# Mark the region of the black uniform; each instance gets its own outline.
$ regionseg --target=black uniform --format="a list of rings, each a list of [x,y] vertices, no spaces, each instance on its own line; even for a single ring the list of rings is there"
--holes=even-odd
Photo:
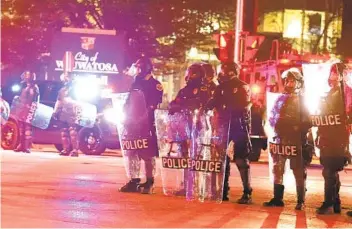
[[[78,127],[76,124],[62,123],[61,136],[62,143],[63,147],[63,151],[59,154],[61,155],[66,156],[70,155],[73,156],[78,156],[79,144],[77,131]],[[74,94],[73,91],[73,82],[69,81],[59,90],[56,104],[54,110],[54,115],[53,113],[54,118],[58,118],[64,106],[64,100],[69,98],[70,99],[75,100]]]
[[[198,84],[192,85],[194,84],[188,84],[183,88],[181,89],[174,100],[170,104],[170,109],[173,110],[187,109],[191,110],[198,109],[204,106],[208,101],[211,95],[211,93],[208,88],[209,87],[200,84],[196,85]]]
[[[247,201],[250,197],[252,190],[250,183],[250,167],[248,157],[252,150],[249,137],[251,119],[249,106],[250,104],[250,92],[247,84],[236,77],[234,77],[228,81],[221,83],[215,90],[213,99],[209,102],[208,107],[211,108],[215,108],[220,111],[225,110],[231,112],[231,122],[229,134],[229,141],[233,141],[235,143],[234,152],[234,159],[241,176],[244,191],[244,194],[238,203],[249,203]],[[230,165],[229,158],[227,158],[224,187],[224,195],[223,193],[224,200],[228,200],[229,181],[230,169]]]
[[[320,162],[323,167],[323,171],[322,173],[325,182],[324,187],[324,202],[322,206],[318,208],[317,213],[322,214],[326,214],[328,210],[332,205],[335,213],[340,213],[341,209],[339,193],[341,184],[338,172],[343,170],[350,156],[348,151],[349,139],[349,132],[347,128],[347,120],[344,113],[345,109],[342,95],[340,87],[337,86],[331,89],[324,101],[322,103],[321,115],[329,117],[339,117],[330,125],[326,125],[318,126],[318,139],[317,143],[320,150]]]
[[[146,104],[148,112],[149,124],[150,124],[149,128],[150,128],[153,139],[153,143],[157,145],[157,139],[156,135],[155,122],[154,112],[155,110],[162,101],[163,92],[163,88],[160,82],[151,76],[149,79],[141,79],[137,78],[136,80],[132,85],[131,89],[134,90],[139,90],[143,92],[144,94]],[[159,156],[158,151],[156,152],[151,152],[151,156]]]
[[[20,143],[16,149],[13,151],[18,152],[23,152],[30,153],[30,149],[32,142],[32,128],[31,124],[25,122],[19,121],[20,139]],[[22,89],[19,100],[20,98],[21,103],[26,104],[29,106],[34,102],[39,102],[39,87],[32,81],[30,81],[26,83],[26,86]]]

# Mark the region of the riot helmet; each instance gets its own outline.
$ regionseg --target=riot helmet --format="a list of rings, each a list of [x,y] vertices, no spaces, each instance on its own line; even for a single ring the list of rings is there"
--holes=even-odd
[[[205,77],[206,73],[204,68],[203,68],[201,64],[197,63],[193,64],[191,64],[187,69],[185,75],[185,80],[188,86],[189,85],[201,85],[202,82]]]
[[[220,83],[222,83],[227,81],[233,78],[238,76],[239,72],[239,66],[234,62],[225,62],[227,63],[222,63],[221,66],[220,71],[218,75],[218,79]]]
[[[36,80],[36,74],[31,72],[32,71],[27,70],[25,71],[21,74],[21,79],[22,81],[27,83],[32,82],[35,80]]]
[[[291,68],[283,72],[281,76],[284,82],[284,89],[286,93],[295,93],[299,92],[299,90],[303,88],[303,83],[304,83],[302,74],[298,68]]]
[[[152,72],[153,68],[153,65],[150,59],[146,57],[143,57],[139,59],[134,63],[132,65],[129,69],[127,73],[129,75],[133,77],[141,77],[143,78]]]
[[[208,84],[210,84],[213,80],[215,76],[215,72],[213,66],[211,64],[204,62],[202,63],[201,64],[205,71],[205,82]]]

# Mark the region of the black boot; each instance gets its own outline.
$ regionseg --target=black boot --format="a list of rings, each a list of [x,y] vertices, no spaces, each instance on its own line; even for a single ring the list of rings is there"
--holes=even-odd
[[[140,182],[140,179],[138,178],[134,178],[136,179],[132,179],[122,187],[118,190],[121,192],[138,192],[138,186]]]
[[[228,185],[224,185],[224,187],[222,201],[229,201],[228,192],[229,194],[230,187],[229,189]]]
[[[252,190],[245,190],[243,193],[242,197],[239,199],[237,201],[238,204],[250,204],[252,203],[252,199],[251,196]]]
[[[78,156],[78,151],[74,150],[73,150],[68,154],[72,157],[78,157],[79,155]]]
[[[32,128],[28,127],[29,129],[27,130],[26,128],[26,132],[25,137],[23,144],[24,142],[23,146],[24,144],[23,151],[25,153],[31,153],[30,149],[32,145],[32,138],[31,129]]]
[[[242,204],[249,204],[253,201],[252,200],[251,196],[252,190],[250,183],[250,169],[249,160],[246,158],[237,158],[235,161],[241,177],[243,188],[243,194],[241,198],[237,200],[237,203]]]
[[[305,198],[306,188],[303,186],[296,186],[297,196],[297,204],[295,208],[295,210],[303,210],[305,207]]]
[[[331,214],[333,209],[334,203],[334,194],[336,191],[336,187],[332,186],[327,186],[330,184],[326,182],[325,184],[324,191],[324,201],[323,203],[316,211],[317,214]]]
[[[69,156],[70,154],[71,143],[70,140],[68,130],[67,128],[63,128],[62,130],[61,128],[61,138],[63,150],[61,151],[59,155],[62,156]]]
[[[272,198],[269,202],[265,202],[264,201],[263,206],[267,206],[269,207],[274,206],[283,207],[284,205],[283,199],[284,189],[284,185],[276,184],[274,184],[274,198]]]
[[[341,212],[341,202],[339,194],[341,184],[340,181],[338,181],[336,186],[336,190],[335,201],[333,207],[334,213],[340,214]]]
[[[65,150],[62,150],[59,155],[62,156],[69,156],[70,154],[70,152]]]
[[[71,126],[69,129],[69,133],[71,142],[72,150],[70,153],[70,156],[74,157],[78,157],[79,146],[77,134],[77,130],[75,126]]]
[[[222,200],[225,201],[229,201],[229,197],[228,196],[230,188],[229,185],[230,167],[231,169],[230,161],[230,157],[226,156],[226,164],[224,181],[223,192]]]
[[[154,185],[153,187],[154,183],[154,179],[153,177],[151,178],[147,178],[146,182],[142,184],[141,183],[138,187],[138,190],[140,190],[141,194],[151,194],[153,193]]]
[[[14,149],[14,152],[23,152],[24,151],[21,143],[15,148],[17,149]]]
[[[324,202],[323,203],[319,208],[318,208],[316,212],[318,213],[316,214],[328,214],[332,213],[333,205],[332,203]]]

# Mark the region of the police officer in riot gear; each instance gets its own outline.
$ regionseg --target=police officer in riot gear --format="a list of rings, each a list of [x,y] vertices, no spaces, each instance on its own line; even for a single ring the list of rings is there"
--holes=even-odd
[[[163,88],[161,83],[153,77],[152,73],[153,67],[152,63],[150,59],[145,57],[141,57],[137,62],[133,64],[130,70],[135,77],[134,82],[131,87],[131,90],[139,90],[143,92],[148,112],[149,126],[144,128],[149,128],[152,136],[152,144],[155,144],[157,150],[157,140],[154,119],[154,111],[162,101],[163,92]],[[140,159],[144,160],[145,165],[146,179],[145,183],[140,184],[140,178],[136,178],[132,177],[131,180],[118,190],[122,192],[135,192],[140,189],[142,194],[148,194],[152,193],[154,182],[154,177],[156,166],[155,158],[160,153],[156,152],[152,152],[148,155],[141,153],[138,154],[138,161],[139,165],[135,165],[140,169]]]
[[[219,85],[215,90],[213,98],[209,101],[208,108],[215,108],[218,110],[225,110],[231,112],[231,122],[229,134],[229,141],[233,141],[235,143],[234,150],[234,160],[240,173],[243,186],[243,196],[236,202],[240,204],[249,204],[253,201],[251,200],[252,188],[250,182],[250,166],[248,157],[252,150],[249,137],[250,129],[250,108],[251,104],[250,99],[250,93],[248,85],[238,78],[239,72],[239,68],[236,63],[230,62],[221,64],[221,70],[218,76]],[[226,165],[223,199],[224,201],[228,201],[229,182],[230,170],[230,158],[227,156]]]
[[[186,86],[179,91],[175,99],[169,103],[169,110],[170,114],[184,110],[191,112],[198,109],[204,108],[211,96],[211,92],[206,81],[206,71],[201,63],[194,63],[187,68],[185,76]],[[190,152],[189,151],[189,142],[184,141],[180,143],[181,147],[183,157],[188,157]],[[175,195],[185,195],[186,183],[184,183],[184,189],[179,190]],[[188,178],[188,172],[189,171],[185,170],[184,175],[184,182],[186,182]]]
[[[22,81],[25,85],[23,88],[19,97],[20,101],[25,104],[30,105],[34,102],[39,102],[39,98],[40,96],[39,91],[39,87],[33,82],[36,78],[35,74],[29,71],[25,71],[21,76]],[[30,153],[30,149],[32,142],[32,129],[31,124],[25,122],[19,121],[20,138],[20,142],[18,146],[14,151],[17,152],[21,152]]]
[[[196,63],[191,65],[187,68],[185,78],[186,82],[186,86],[179,91],[175,99],[170,103],[169,108],[170,112],[179,111],[183,109],[187,109],[191,110],[198,109],[204,106],[208,101],[210,97],[210,92],[208,86],[204,80],[206,76],[206,72],[201,64]]]
[[[78,157],[79,144],[78,139],[78,135],[77,130],[78,126],[76,124],[62,123],[61,138],[63,149],[60,153],[61,156],[67,156]],[[60,77],[61,81],[63,81],[64,85],[59,91],[56,103],[54,109],[53,117],[57,120],[64,107],[64,100],[69,99],[75,99],[73,91],[73,81],[71,73],[64,72]]]
[[[300,96],[300,91],[303,86],[303,82],[302,75],[299,70],[295,68],[292,68],[282,73],[282,77],[284,81],[284,93],[294,96],[288,98],[284,103],[278,114],[279,116],[277,123],[275,125],[275,131],[278,136],[283,139],[287,139],[294,138],[294,134],[298,133],[298,137],[301,137],[302,145],[302,154],[290,158],[290,166],[292,170],[296,181],[297,201],[296,210],[302,210],[304,207],[306,188],[306,184],[307,172],[306,167],[311,162],[312,156],[312,147],[309,147],[306,136],[310,127],[310,120],[307,112],[302,105],[303,100]],[[288,158],[286,155],[272,154],[273,162],[274,190],[274,196],[270,201],[262,203],[265,206],[284,206],[283,198],[284,192],[283,178],[285,171],[285,165]],[[288,124],[283,118],[291,117],[295,120],[298,120],[298,123],[293,121]],[[276,106],[280,106],[278,101]],[[298,115],[299,119],[295,119]],[[294,125],[291,127],[287,125]]]
[[[332,66],[328,82],[330,89],[325,99],[321,103],[321,114],[326,115],[341,116],[337,122],[335,119],[335,124],[318,126],[318,137],[316,140],[316,144],[320,149],[320,162],[323,167],[322,174],[324,178],[324,202],[317,210],[317,214],[328,214],[332,209],[334,213],[341,213],[341,202],[339,192],[341,184],[339,176],[339,172],[343,170],[344,166],[348,163],[350,156],[348,151],[349,139],[349,131],[347,127],[349,121],[346,113],[344,101],[341,73],[344,66],[340,63],[332,65]]]
[[[205,62],[201,62],[201,64],[205,71],[205,77],[204,81],[209,90],[212,96],[214,94],[216,87],[217,86],[214,81],[215,75],[215,71],[213,67],[210,63]]]

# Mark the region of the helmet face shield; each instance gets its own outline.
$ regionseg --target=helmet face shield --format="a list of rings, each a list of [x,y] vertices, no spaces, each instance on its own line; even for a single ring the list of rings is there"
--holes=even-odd
[[[36,77],[35,73],[31,73],[30,71],[26,71],[22,73],[21,78],[23,81],[28,82],[34,81],[36,78]]]
[[[132,63],[131,69],[130,67],[131,71],[129,74],[131,76],[135,77],[139,76],[144,77],[149,74],[151,74],[153,69],[153,65],[150,59],[145,57],[142,58],[138,59],[133,65]]]
[[[232,62],[230,63],[223,63],[220,68],[220,71],[218,75],[218,78],[220,82],[225,82],[233,78],[233,77],[237,77],[239,72],[238,65],[236,63]]]
[[[296,93],[300,91],[303,87],[303,77],[299,69],[295,68],[291,68],[291,69],[284,71],[281,76],[283,80],[284,88],[285,92],[290,93]]]
[[[135,77],[140,74],[141,70],[139,65],[135,63],[134,64],[133,63],[127,72],[127,75],[133,77]]]
[[[190,83],[199,84],[204,80],[205,76],[205,71],[203,67],[199,64],[191,64],[187,69],[185,73],[185,79],[186,83]]]

